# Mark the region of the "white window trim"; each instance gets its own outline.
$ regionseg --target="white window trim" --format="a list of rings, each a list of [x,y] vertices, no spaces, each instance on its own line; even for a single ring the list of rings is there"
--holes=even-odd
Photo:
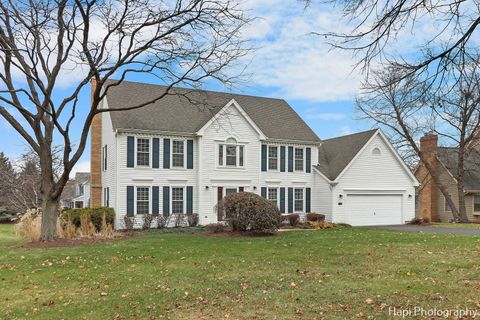
[[[151,186],[143,185],[139,185],[134,187],[134,216],[140,215],[138,216],[143,216],[143,214],[138,214],[137,211],[137,189],[140,188],[148,188],[149,192],[149,201],[148,199],[149,205],[149,212],[151,215],[152,209],[152,188]]]
[[[306,197],[305,192],[305,188],[300,188],[294,187],[293,194],[293,212],[296,213],[304,213],[305,211],[305,203]],[[300,211],[294,209],[296,209],[295,206],[296,197],[295,196],[295,190],[296,190],[299,189],[303,190],[302,193],[302,210]]]
[[[268,187],[267,185],[267,200],[270,201],[271,199],[269,197],[269,190],[271,189],[275,189],[276,191],[277,196],[276,203],[278,208],[280,208],[280,192],[279,187]]]
[[[236,144],[230,143],[226,143],[226,140],[224,141],[216,143],[215,158],[216,167],[222,169],[245,169],[247,157],[246,156],[247,152],[246,151],[246,144],[237,142]],[[230,166],[226,164],[226,146],[236,146],[236,165],[234,166]],[[219,159],[220,153],[219,148],[220,150],[220,146],[222,146],[223,152],[223,165],[220,165]],[[241,166],[239,165],[240,159],[240,147],[243,147],[243,165]]]
[[[152,159],[153,161],[152,152],[152,139],[153,138],[149,137],[136,136],[135,139],[134,152],[134,156],[135,168],[152,168]],[[138,165],[137,158],[138,151],[137,150],[137,144],[138,139],[148,139],[149,141],[149,164],[148,166],[144,165]]]
[[[170,210],[171,214],[176,214],[174,213],[173,212],[173,188],[179,188],[183,189],[183,210],[182,214],[186,214],[186,187],[184,186],[171,186],[169,191],[170,197],[169,201],[170,203]]]
[[[293,154],[293,166],[294,172],[305,172],[306,170],[306,148],[304,147],[295,147],[294,145]],[[301,170],[297,170],[296,167],[296,149],[302,149],[303,151],[303,169]]]
[[[280,146],[276,145],[267,145],[267,167],[268,171],[278,172],[280,168],[279,162],[280,158]],[[270,147],[276,147],[277,149],[277,155],[276,160],[277,164],[276,169],[271,169],[270,166]]]
[[[186,139],[171,139],[170,150],[170,169],[186,169],[187,153]],[[174,141],[181,142],[183,142],[183,166],[174,166],[173,163],[173,147]]]

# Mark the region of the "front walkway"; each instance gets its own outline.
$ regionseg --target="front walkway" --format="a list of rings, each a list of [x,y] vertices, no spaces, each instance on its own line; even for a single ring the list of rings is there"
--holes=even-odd
[[[480,229],[470,228],[457,228],[439,227],[429,226],[407,225],[397,225],[393,226],[377,226],[372,228],[404,232],[419,232],[439,234],[452,234],[465,235],[480,236]]]

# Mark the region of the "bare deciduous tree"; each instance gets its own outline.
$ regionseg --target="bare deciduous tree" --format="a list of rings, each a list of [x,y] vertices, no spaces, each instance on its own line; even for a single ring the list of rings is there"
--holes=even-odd
[[[468,222],[465,203],[465,165],[468,158],[472,159],[479,154],[469,156],[478,150],[480,127],[480,60],[478,55],[470,56],[463,55],[462,57],[451,61],[449,71],[443,86],[435,89],[428,85],[413,74],[406,76],[400,70],[392,68],[381,72],[374,72],[373,76],[363,84],[363,92],[357,100],[358,108],[364,116],[382,126],[397,144],[399,150],[406,150],[406,155],[414,154],[422,161],[434,181],[449,203],[455,220],[463,222]],[[452,171],[457,184],[458,205],[453,202],[447,186],[440,178],[440,172],[434,168],[423,153],[417,143],[418,139],[426,132],[435,132],[443,142],[454,147],[456,151],[456,168]]]
[[[170,93],[169,89],[178,84],[197,86],[205,79],[213,78],[230,85],[236,78],[230,76],[227,68],[247,52],[239,33],[247,21],[235,2],[228,0],[189,0],[185,1],[143,0],[134,1],[124,0],[89,1],[81,0],[32,1],[22,0],[0,0],[0,103],[0,114],[26,141],[40,158],[42,205],[42,240],[51,240],[56,238],[55,224],[57,219],[58,201],[72,169],[84,152],[91,123],[97,113],[112,111],[97,108],[111,87],[117,85],[131,73],[142,73],[169,88],[150,101],[138,105],[115,109],[115,112],[140,108],[161,99]],[[55,178],[52,156],[54,143],[62,145],[62,173]],[[80,93],[85,90],[92,78],[97,84],[92,92],[91,106],[81,105]],[[62,87],[62,82],[67,76],[76,78],[75,84],[66,88]],[[75,121],[82,128],[78,139],[72,133]],[[114,76],[117,80],[106,84]]]

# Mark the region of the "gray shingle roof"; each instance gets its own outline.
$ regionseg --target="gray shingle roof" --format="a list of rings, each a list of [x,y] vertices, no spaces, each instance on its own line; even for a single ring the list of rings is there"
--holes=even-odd
[[[253,121],[268,138],[274,139],[304,141],[309,142],[320,142],[319,138],[291,107],[285,100],[227,93],[181,88],[174,88],[169,95],[158,101],[142,108],[128,111],[110,113],[114,129],[132,129],[173,132],[193,134],[203,127],[216,113],[232,99],[236,101]],[[166,91],[166,87],[152,84],[124,81],[120,85],[110,88],[107,94],[108,107],[113,109],[137,105],[148,101]]]
[[[334,138],[322,141],[322,145],[319,149],[319,164],[315,167],[330,180],[335,180],[338,176],[353,159],[361,149],[377,131],[377,129],[367,131],[348,135]]]
[[[480,190],[480,151],[475,149],[474,149],[465,160],[465,169],[464,186],[466,191]],[[455,177],[457,176],[458,148],[440,147],[438,149],[438,158],[443,164],[451,173]]]

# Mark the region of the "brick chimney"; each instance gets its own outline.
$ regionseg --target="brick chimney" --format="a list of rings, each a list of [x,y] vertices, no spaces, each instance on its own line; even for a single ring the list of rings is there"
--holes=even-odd
[[[437,203],[438,193],[438,189],[431,176],[425,167],[422,162],[418,170],[418,177],[421,184],[419,192],[419,201],[420,217],[429,219],[429,221],[436,221],[438,213]],[[438,163],[437,159],[438,147],[438,136],[434,134],[428,133],[420,139],[420,149],[423,155],[425,162],[427,162],[436,168]]]
[[[98,207],[102,206],[102,113],[98,113],[93,119],[91,125],[91,134],[90,161],[91,163],[90,168],[91,172],[90,177],[90,207]],[[91,91],[92,103],[93,101],[93,94],[97,86],[96,79],[92,77],[91,81]]]

